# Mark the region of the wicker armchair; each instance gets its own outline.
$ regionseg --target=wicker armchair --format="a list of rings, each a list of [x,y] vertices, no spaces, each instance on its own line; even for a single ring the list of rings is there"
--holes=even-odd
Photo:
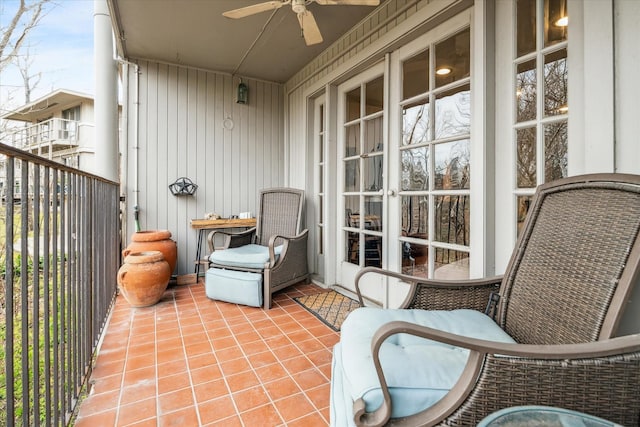
[[[400,309],[359,308],[350,314],[342,326],[340,343],[334,348],[331,397],[331,424],[335,426],[358,425],[475,425],[488,415],[502,408],[523,405],[548,405],[579,411],[629,426],[640,424],[640,334],[615,337],[616,330],[634,284],[640,282],[640,176],[616,174],[597,174],[569,178],[539,186],[512,257],[503,276],[460,283],[445,283],[373,268],[364,268],[356,277],[356,290],[361,277],[367,274],[382,274],[395,281],[400,280],[411,284],[410,294]],[[407,402],[426,392],[412,388],[424,369],[433,375],[445,375],[453,357],[464,352],[459,371],[438,399],[413,412],[396,416]],[[465,315],[478,320],[478,326],[461,324]],[[437,315],[447,319],[443,327],[438,327]],[[368,382],[364,392],[356,388],[364,382]],[[491,327],[494,338],[486,338]],[[406,321],[411,317],[421,321]]]
[[[233,233],[222,231],[212,231],[208,236],[208,243],[210,251],[209,262],[210,267],[263,274],[263,301],[265,309],[270,309],[272,294],[286,287],[308,278],[307,249],[307,240],[308,230],[302,230],[302,219],[304,203],[304,191],[290,188],[273,188],[260,190],[259,207],[256,227],[239,233]],[[224,236],[224,251],[216,251],[214,243],[217,235]]]

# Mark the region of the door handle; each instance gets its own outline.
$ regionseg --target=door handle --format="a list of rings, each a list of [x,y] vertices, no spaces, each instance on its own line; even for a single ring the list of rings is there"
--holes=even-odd
[[[392,197],[396,195],[396,191],[392,189],[390,189],[387,191],[387,195],[389,196],[393,196]]]

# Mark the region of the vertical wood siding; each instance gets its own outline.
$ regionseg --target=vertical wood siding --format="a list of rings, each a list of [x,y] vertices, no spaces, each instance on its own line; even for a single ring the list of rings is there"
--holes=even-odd
[[[225,217],[245,211],[255,212],[259,189],[284,185],[284,137],[283,89],[281,85],[243,79],[249,88],[249,103],[243,106],[235,102],[238,79],[227,75],[151,62],[140,62],[139,87],[138,160],[137,164],[139,217],[141,230],[169,229],[178,244],[177,274],[193,273],[197,232],[190,227],[190,220],[203,217],[205,212],[215,212]],[[127,230],[135,231],[134,215],[136,154],[134,129],[135,113],[134,97],[135,75],[132,69],[129,79],[131,87],[128,112],[130,125],[127,134],[127,170],[128,182],[124,183],[127,196]],[[194,196],[173,197],[168,186],[180,177],[188,177],[199,186]],[[235,125],[229,130],[223,127],[224,119],[231,119]]]

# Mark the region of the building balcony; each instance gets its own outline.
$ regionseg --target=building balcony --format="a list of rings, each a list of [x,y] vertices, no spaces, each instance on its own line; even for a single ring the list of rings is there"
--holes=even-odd
[[[50,159],[55,156],[52,154],[56,151],[72,148],[78,146],[80,125],[79,121],[57,118],[53,118],[28,126],[19,128],[12,132],[8,132],[3,139],[4,143],[31,153],[46,157]]]

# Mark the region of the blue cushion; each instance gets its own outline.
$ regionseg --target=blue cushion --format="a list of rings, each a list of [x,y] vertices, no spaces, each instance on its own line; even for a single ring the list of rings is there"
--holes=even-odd
[[[205,277],[205,288],[207,297],[213,299],[233,303],[257,307],[261,306],[263,301],[262,282],[262,274],[256,273],[221,269],[217,268],[211,268],[207,270]]]
[[[332,425],[352,425],[352,403],[360,397],[364,399],[367,412],[373,411],[381,405],[383,400],[371,353],[372,336],[382,325],[392,321],[405,321],[465,336],[494,341],[510,343],[516,342],[489,317],[478,311],[468,310],[438,311],[365,308],[355,309],[342,324],[340,343],[334,347],[334,368],[338,370],[331,378],[337,388],[341,382],[346,391],[332,390],[332,417],[340,417],[340,413],[345,412],[346,419],[332,420]],[[469,354],[468,350],[405,334],[397,334],[388,338],[381,346],[380,359],[393,402],[392,413],[393,418],[411,415],[430,407],[444,396],[453,386],[461,374]],[[347,399],[346,403],[333,402],[333,399]]]
[[[236,267],[257,269],[261,269],[265,268],[265,264],[269,262],[269,247],[255,244],[250,244],[238,247],[215,251],[210,255],[209,260],[215,264]],[[273,248],[277,259],[282,251],[282,245]]]

